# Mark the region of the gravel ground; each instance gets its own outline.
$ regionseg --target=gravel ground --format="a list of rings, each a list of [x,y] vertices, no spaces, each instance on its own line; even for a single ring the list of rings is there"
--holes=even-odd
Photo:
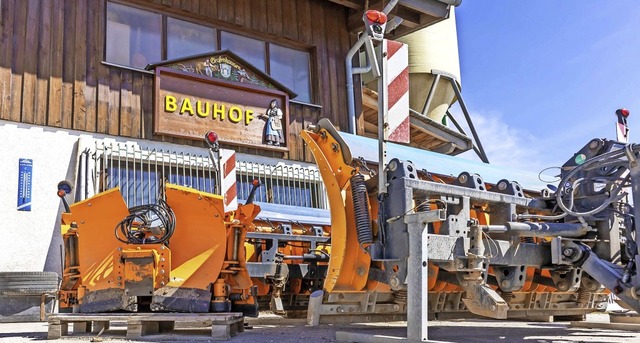
[[[463,342],[467,343],[484,342],[545,342],[549,343],[572,342],[640,342],[640,333],[627,331],[577,328],[568,328],[568,323],[549,323],[517,321],[466,320],[456,320],[452,321],[433,321],[429,323],[429,338],[438,342]],[[229,342],[276,342],[281,343],[314,342],[336,342],[336,331],[343,331],[390,336],[406,335],[406,322],[378,323],[342,325],[326,325],[315,327],[306,326],[303,319],[285,319],[267,316],[263,318],[246,320],[252,328],[232,338]],[[22,342],[47,341],[47,324],[42,322],[32,323],[0,323],[0,342]],[[124,334],[124,326],[107,331],[101,338],[105,342],[140,342],[157,341],[180,342],[207,342],[206,333],[156,336],[148,336],[148,341],[133,341],[116,337]],[[587,322],[608,322],[608,314],[594,314],[587,317]],[[57,342],[90,342],[94,336],[63,338]],[[395,341],[389,338],[390,342]]]

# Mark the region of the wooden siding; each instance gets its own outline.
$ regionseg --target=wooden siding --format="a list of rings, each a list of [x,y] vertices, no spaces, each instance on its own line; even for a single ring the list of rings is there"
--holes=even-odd
[[[1,0],[0,5],[0,119],[11,121],[135,138],[151,139],[189,145],[204,146],[204,142],[166,137],[153,137],[153,75],[139,71],[103,64],[106,0]],[[320,108],[291,102],[289,133],[290,159],[313,161],[297,133],[306,126],[326,116],[339,127],[347,128],[344,59],[354,38],[347,32],[348,13],[345,7],[321,0],[131,0],[120,2],[160,11],[165,14],[196,22],[209,23],[219,29],[252,36],[284,45],[310,48],[313,54],[312,67],[315,76],[312,81]],[[283,157],[282,153],[248,148],[234,148],[239,152],[277,157]]]

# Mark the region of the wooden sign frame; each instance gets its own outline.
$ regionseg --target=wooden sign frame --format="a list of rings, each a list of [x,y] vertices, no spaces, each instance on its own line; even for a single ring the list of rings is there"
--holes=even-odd
[[[203,139],[206,132],[213,130],[218,134],[220,142],[236,145],[284,152],[288,151],[289,107],[289,95],[283,91],[246,84],[205,77],[192,73],[160,66],[155,67],[154,105],[154,134],[199,140]],[[269,122],[267,116],[267,108],[272,100],[276,100],[283,115],[281,124],[284,143],[280,145],[268,145],[265,138],[266,126]]]

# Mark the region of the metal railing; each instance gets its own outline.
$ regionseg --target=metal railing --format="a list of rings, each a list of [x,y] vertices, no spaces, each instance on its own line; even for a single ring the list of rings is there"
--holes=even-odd
[[[197,153],[164,149],[155,149],[145,148],[135,143],[96,140],[93,145],[85,148],[79,153],[78,182],[76,199],[81,200],[108,189],[119,187],[125,201],[129,207],[157,202],[158,197],[162,195],[162,183],[167,182],[193,188],[205,192],[213,193],[218,178],[207,152]],[[261,202],[324,209],[328,208],[325,189],[317,169],[313,166],[289,165],[282,161],[272,163],[261,163],[237,160],[236,165],[236,180],[239,201],[247,199],[253,179],[258,178],[263,185],[258,190],[254,200]]]
[[[258,178],[264,186],[257,189],[255,197],[256,201],[294,206],[327,209],[326,191],[318,170],[314,167],[305,167],[297,165],[287,165],[282,162],[275,164],[268,164],[245,161],[236,162],[237,171],[238,199],[247,199],[251,186],[251,181]]]
[[[145,149],[136,144],[113,142],[95,141],[95,148],[88,148],[81,152],[80,161],[79,180],[87,180],[78,186],[82,199],[92,195],[118,186],[128,207],[144,204],[155,203],[161,194],[163,182],[167,182],[196,189],[207,192],[214,192],[217,174],[207,154],[202,155],[161,149]]]

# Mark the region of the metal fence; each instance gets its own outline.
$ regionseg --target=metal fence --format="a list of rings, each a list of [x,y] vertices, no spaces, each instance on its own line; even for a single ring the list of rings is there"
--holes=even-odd
[[[288,205],[303,207],[326,209],[327,207],[326,191],[322,182],[318,169],[293,165],[287,165],[283,163],[273,164],[268,164],[245,161],[239,161],[236,163],[237,171],[238,198],[243,200],[247,198],[251,188],[251,182],[255,179],[259,179],[263,185],[257,191],[255,195],[255,201]]]
[[[118,186],[128,207],[156,202],[162,191],[162,184],[166,182],[193,188],[202,191],[213,193],[218,179],[213,165],[206,152],[198,153],[161,149],[148,149],[133,143],[127,143],[97,140],[90,146],[85,147],[79,154],[78,179],[76,199],[85,199],[95,194]],[[236,171],[238,198],[241,201],[247,199],[253,179],[258,178],[263,185],[256,193],[255,200],[261,202],[323,209],[327,208],[326,192],[317,168],[297,165],[288,165],[283,162],[264,163],[236,160]]]

